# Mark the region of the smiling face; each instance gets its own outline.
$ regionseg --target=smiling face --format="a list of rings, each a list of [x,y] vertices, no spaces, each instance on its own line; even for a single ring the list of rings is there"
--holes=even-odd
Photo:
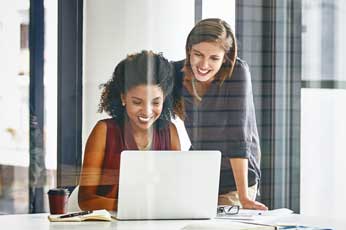
[[[220,69],[221,66],[224,61],[225,51],[217,42],[203,42],[196,44],[191,47],[190,56],[190,60],[191,68],[195,78],[199,81],[206,82],[213,80],[215,76]]]
[[[148,130],[158,118],[159,118],[163,108],[164,97],[162,89],[156,85],[139,85],[129,89],[126,94],[122,94],[121,96],[123,104],[125,104],[127,114],[129,118],[131,126],[135,131],[141,131]]]

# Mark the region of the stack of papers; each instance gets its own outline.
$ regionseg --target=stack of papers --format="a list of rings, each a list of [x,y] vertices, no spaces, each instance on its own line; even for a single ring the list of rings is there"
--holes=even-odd
[[[216,218],[219,219],[227,219],[245,221],[253,221],[257,222],[258,221],[262,222],[264,220],[271,220],[275,218],[281,217],[292,214],[293,212],[292,210],[285,208],[279,208],[281,209],[277,209],[265,211],[258,210],[240,209],[238,214],[232,215],[228,215],[222,214],[217,216]]]
[[[240,209],[238,214],[232,215],[228,215],[222,214],[217,216],[216,219],[224,219],[250,223],[255,223],[259,224],[272,223],[277,219],[281,217],[284,217],[293,213],[293,211],[289,209],[285,208],[281,208],[272,210],[264,211],[256,210],[244,209]]]
[[[184,230],[255,230],[253,229],[260,230],[275,230],[276,228],[275,226],[267,225],[262,225],[245,223],[235,222],[226,221],[218,220],[213,220],[215,221],[207,222],[193,223],[188,225],[181,229]]]
[[[204,229],[227,229],[231,230],[236,229],[243,230],[247,229],[252,230],[250,229],[281,230],[335,230],[331,228],[320,227],[316,226],[310,226],[302,224],[294,224],[290,223],[284,224],[279,224],[278,220],[280,220],[280,218],[289,216],[293,214],[292,210],[285,208],[281,208],[277,209],[265,211],[256,210],[240,209],[238,214],[230,215],[220,214],[216,217],[215,222],[204,224],[200,226],[194,224],[190,226],[186,226],[185,230]],[[243,225],[237,225],[239,224],[245,224]],[[230,220],[232,221],[225,221]]]

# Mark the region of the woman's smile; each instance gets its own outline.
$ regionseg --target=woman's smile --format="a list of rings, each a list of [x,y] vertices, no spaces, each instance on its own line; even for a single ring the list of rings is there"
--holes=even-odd
[[[147,123],[155,116],[151,115],[153,116],[138,116],[138,120],[143,123]]]

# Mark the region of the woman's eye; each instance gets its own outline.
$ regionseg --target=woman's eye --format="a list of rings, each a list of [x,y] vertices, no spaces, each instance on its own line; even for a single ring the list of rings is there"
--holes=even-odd
[[[219,59],[221,58],[215,57],[210,58],[214,61],[216,61],[221,60]]]
[[[142,103],[139,101],[133,101],[132,103],[136,105],[140,105]]]

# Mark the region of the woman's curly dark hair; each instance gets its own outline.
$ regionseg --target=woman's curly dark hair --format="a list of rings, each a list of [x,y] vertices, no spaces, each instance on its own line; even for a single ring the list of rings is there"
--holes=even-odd
[[[165,98],[161,115],[158,120],[159,127],[163,127],[176,114],[180,116],[182,111],[181,104],[176,102],[173,109],[173,101],[180,101],[181,99],[172,99],[172,92],[174,84],[174,72],[172,64],[168,61],[160,54],[156,54],[151,51],[143,51],[137,54],[129,55],[117,65],[112,75],[112,77],[106,84],[101,85],[102,91],[98,112],[105,112],[121,124],[123,124],[125,116],[126,110],[123,105],[122,107],[121,94],[125,94],[132,88],[141,85],[158,85],[162,90]]]

